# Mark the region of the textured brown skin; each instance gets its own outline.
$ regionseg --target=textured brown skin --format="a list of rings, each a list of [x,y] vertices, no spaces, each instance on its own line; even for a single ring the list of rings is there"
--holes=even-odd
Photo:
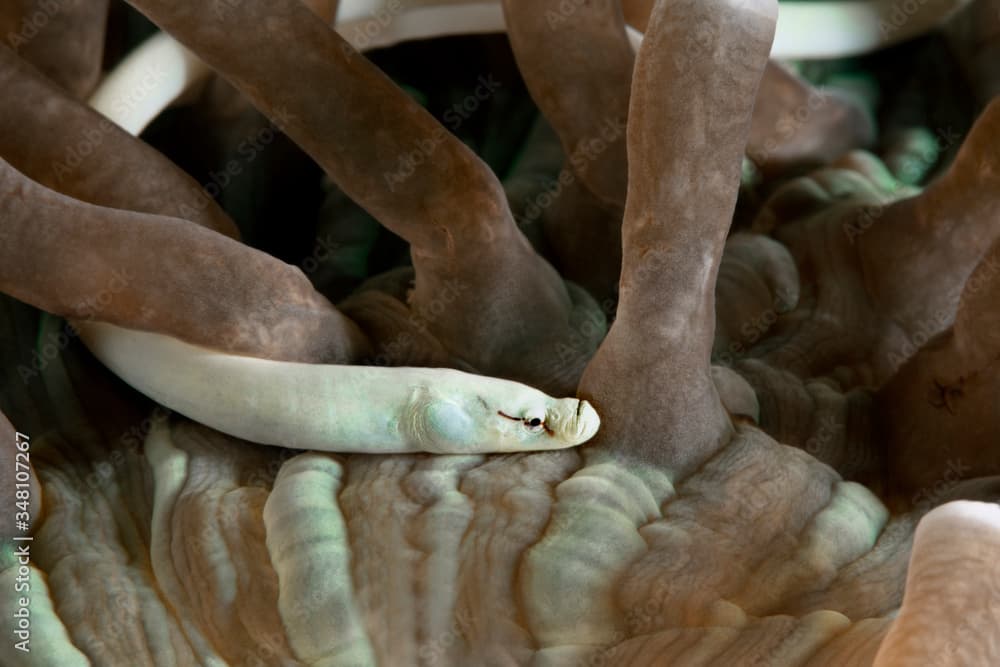
[[[339,4],[338,0],[303,0],[303,4],[305,5],[318,17],[325,22],[330,23],[335,20]]]
[[[963,291],[954,324],[914,355],[878,393],[878,410],[888,451],[888,484],[894,493],[909,497],[922,488],[932,487],[942,480],[951,484],[957,479],[1000,475],[1000,424],[996,418],[1000,403],[1000,313],[996,307],[1000,297],[1000,243],[998,239],[969,278]]]
[[[727,239],[715,287],[716,303],[716,317],[712,359],[725,364],[729,364],[745,355],[750,348],[767,333],[779,315],[792,309],[798,303],[800,286],[796,265],[787,248],[765,235],[737,231]]]
[[[759,427],[778,442],[800,448],[834,469],[845,479],[861,482],[878,494],[884,489],[886,451],[877,423],[880,414],[871,391],[862,387],[845,391],[833,377],[803,379],[791,373],[774,368],[756,358],[736,361],[734,368],[752,387],[760,407]]]
[[[617,453],[684,475],[729,441],[733,430],[711,379],[709,362],[714,330],[714,291],[718,268],[735,203],[753,102],[773,37],[777,5],[766,0],[742,10],[725,2],[672,2],[670,11],[655,13],[636,63],[628,125],[629,184],[623,228],[623,263],[617,319],[582,378],[579,391],[602,414],[612,415],[589,446],[596,449],[615,441]],[[701,22],[710,27],[710,42],[702,43],[712,58],[690,51],[692,29]],[[651,409],[649,401],[654,399],[659,409]]]
[[[633,27],[641,32],[646,32],[650,15],[656,0],[622,0],[623,11],[626,22]]]
[[[919,195],[898,198],[913,193],[901,186],[886,190],[870,161],[857,159],[853,164],[821,170],[783,186],[769,200],[753,225],[765,232],[778,220],[785,221],[773,229],[772,235],[787,246],[795,257],[803,283],[810,286],[808,297],[778,325],[775,337],[755,355],[773,366],[806,378],[837,372],[846,389],[861,384],[879,387],[928,339],[946,329],[953,320],[961,290],[989,244],[1000,232],[997,195],[998,180],[996,163],[995,138],[1000,130],[1000,102],[994,102],[979,116],[949,170]]]
[[[761,406],[761,427],[782,442],[801,446],[845,475],[881,489],[895,508],[939,500],[942,492],[980,494],[1000,472],[996,451],[997,367],[1000,344],[995,304],[1000,270],[997,133],[1000,128],[1000,100],[995,100],[979,117],[948,171],[919,195],[892,202],[910,190],[893,183],[885,167],[871,155],[853,152],[837,165],[785,186],[768,203],[762,218],[792,221],[774,233],[792,248],[809,289],[801,307],[779,320],[774,329],[737,367],[755,389]],[[866,225],[854,228],[861,205],[880,205]],[[844,243],[844,229],[852,231],[854,243]],[[831,194],[846,199],[846,204],[831,204]],[[965,479],[973,486],[957,487]]]
[[[300,270],[239,243],[237,227],[197,183],[164,156],[65,93],[5,47],[0,47],[0,81],[12,94],[0,118],[0,149],[5,215],[0,227],[5,265],[0,271],[5,291],[44,310],[70,318],[101,320],[127,327],[160,332],[222,351],[292,361],[340,363],[364,358],[370,351],[362,331],[315,291]]]
[[[535,102],[559,135],[567,156],[587,155],[586,144],[599,136],[608,122],[626,121],[634,57],[625,30],[626,22],[645,32],[652,2],[593,2],[569,6],[559,1],[506,0],[504,6],[507,29],[519,67]],[[852,149],[870,144],[875,136],[872,120],[858,105],[834,93],[819,91],[778,63],[770,60],[763,74],[752,117],[746,150],[766,177],[828,163]],[[615,296],[621,258],[620,224],[627,183],[627,165],[624,134],[607,144],[595,159],[568,160],[565,166],[575,177],[543,214],[546,240],[560,273],[587,288],[600,302]]]
[[[627,117],[634,56],[628,40],[620,2],[610,0],[574,5],[570,12],[560,0],[506,0],[503,5],[509,39],[519,68],[535,103],[557,132],[567,159],[564,167],[573,177],[544,216],[545,235],[560,273],[587,288],[600,302],[613,296],[621,268],[621,222],[627,182],[624,127]]]
[[[974,0],[969,6],[954,16],[945,26],[945,34],[952,49],[965,70],[966,77],[972,85],[980,103],[985,105],[1000,92],[1000,75],[995,64],[1000,55],[1000,0]]]
[[[575,303],[555,270],[536,254],[515,224],[501,186],[485,163],[297,0],[241,2],[237,11],[218,12],[200,1],[135,0],[131,4],[213,66],[320,164],[343,191],[386,226],[409,242],[417,278],[406,306],[427,322],[427,329],[456,357],[483,372],[531,383],[553,393],[571,392],[597,337],[590,341],[554,385],[549,370],[559,348],[574,335],[574,313],[596,305]],[[443,314],[431,316],[441,294],[456,282],[461,287]],[[425,161],[405,178],[399,178],[403,156],[416,151]],[[286,85],[290,81],[309,81],[308,85]]]
[[[3,112],[0,116],[0,155],[15,168],[41,184],[67,195],[97,205],[181,217],[230,237],[238,239],[239,233],[231,219],[194,180],[152,147],[135,138],[83,103],[71,97],[5,46],[0,46],[0,88],[6,92]]]
[[[136,329],[155,331],[218,350],[286,360],[340,363],[360,358],[367,352],[366,341],[356,326],[313,289],[305,275],[297,268],[215,232],[181,219],[96,206],[62,195],[33,181],[0,159],[0,290],[44,310],[71,319],[92,319]]]
[[[5,0],[0,9],[0,37],[4,45],[14,49],[20,57],[36,66],[49,78],[72,95],[82,99],[94,90],[101,72],[109,0]]]
[[[802,170],[831,162],[850,150],[869,146],[876,135],[872,120],[856,103],[835,94],[818,90],[774,60],[768,62],[761,80],[747,144],[747,154],[765,176],[772,177],[794,170]],[[637,30],[644,31],[654,0],[624,0],[625,20]]]
[[[620,3],[612,0],[600,0],[575,6],[570,13],[556,0],[533,2],[526,0],[505,0],[503,4],[508,34],[518,67],[536,104],[559,135],[567,156],[587,149],[586,144],[599,137],[602,125],[609,121],[623,123],[627,120],[632,71],[635,59],[625,31],[625,24]],[[621,136],[620,140],[609,145],[596,160],[587,160],[575,174],[605,206],[621,207],[627,184],[627,164],[625,152],[625,137]]]
[[[770,61],[763,76],[753,116],[746,153],[766,177],[772,177],[792,169],[802,169],[817,165],[827,164],[853,149],[870,146],[876,136],[873,120],[859,105],[836,93],[817,89],[791,72],[778,62]]]
[[[765,176],[772,177],[794,170],[802,170],[831,162],[850,150],[869,146],[874,139],[875,131],[872,118],[855,103],[834,93],[820,91],[776,61],[769,61],[761,80],[747,143],[747,154]],[[653,0],[622,0],[626,21],[640,31],[645,31]]]
[[[980,114],[947,172],[927,187],[919,196],[898,202],[887,209],[885,217],[860,238],[859,243],[865,275],[880,304],[892,317],[906,326],[933,308],[949,309],[953,314],[956,307],[955,296],[1000,231],[1000,151],[997,146],[1000,135],[1000,99],[995,98]],[[919,295],[919,303],[914,303],[914,295]]]

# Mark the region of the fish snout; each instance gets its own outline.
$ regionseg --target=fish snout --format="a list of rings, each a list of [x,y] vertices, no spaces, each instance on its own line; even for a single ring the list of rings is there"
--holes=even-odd
[[[589,402],[581,399],[565,399],[567,404],[554,429],[556,435],[567,442],[569,446],[579,445],[591,439],[596,433],[600,425],[600,419],[596,411]]]

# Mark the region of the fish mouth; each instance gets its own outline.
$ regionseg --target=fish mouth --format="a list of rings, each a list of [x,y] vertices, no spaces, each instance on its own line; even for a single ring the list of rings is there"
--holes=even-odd
[[[588,401],[581,399],[577,399],[577,404],[570,418],[566,420],[564,427],[561,431],[563,438],[573,445],[579,445],[591,439],[596,433],[600,425],[600,419],[596,411]]]

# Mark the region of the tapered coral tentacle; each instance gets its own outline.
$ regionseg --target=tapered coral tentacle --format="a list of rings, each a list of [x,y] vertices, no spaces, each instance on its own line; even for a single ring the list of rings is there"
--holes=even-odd
[[[891,489],[904,497],[943,480],[1000,475],[1000,453],[997,449],[1000,425],[996,417],[996,397],[1000,388],[1000,333],[1000,194],[1000,154],[996,139],[1000,134],[1000,98],[996,98],[982,113],[966,139],[949,171],[919,196],[894,205],[887,213],[883,229],[877,224],[858,241],[864,244],[872,233],[871,246],[861,245],[870,283],[892,309],[895,318],[911,331],[932,322],[937,335],[918,350],[878,392],[879,414],[887,448],[888,483]],[[877,264],[875,252],[881,247],[885,268]],[[887,236],[894,230],[899,238]]]
[[[417,254],[456,256],[485,236],[505,237],[514,229],[502,203],[502,190],[487,166],[379,70],[308,10],[300,0],[247,0],[221,12],[204,3],[191,1],[135,0],[130,3],[219,71],[307,152],[328,172],[343,190],[389,228],[409,240]],[[296,80],[303,85],[287,85]]]
[[[595,443],[665,467],[676,475],[688,472],[721,446],[732,429],[712,381],[709,362],[714,330],[714,290],[719,263],[735,204],[753,103],[773,37],[778,5],[772,0],[753,2],[662,0],[656,3],[634,73],[628,128],[629,184],[623,231],[623,263],[617,320],[581,380],[580,391],[608,418]]]
[[[230,352],[293,361],[347,361],[362,358],[369,348],[358,328],[315,291],[301,272],[271,257],[208,231],[238,238],[235,224],[197,183],[158,152],[66,94],[5,48],[0,46],[0,81],[12,94],[0,120],[0,156],[9,161],[3,169],[5,191],[20,193],[2,202],[9,215],[0,234],[11,241],[3,249],[9,257],[0,289],[43,309],[71,318],[98,320],[169,335]],[[148,222],[132,229],[128,220]],[[111,153],[117,158],[111,166],[105,158]],[[112,108],[121,113],[125,102]]]
[[[907,332],[936,333],[949,325],[958,305],[958,296],[970,275],[994,239],[1000,236],[1000,153],[996,140],[1000,135],[1000,97],[983,111],[970,131],[949,170],[917,196],[900,201],[872,213],[870,225],[855,235],[867,286],[879,306]]]
[[[34,182],[0,158],[0,290],[44,310],[72,319],[92,319],[122,326],[161,333],[218,350],[285,360],[343,362],[358,358],[367,351],[364,338],[356,326],[316,292],[300,270],[234,240],[180,219],[96,206],[67,197]]]
[[[963,362],[951,375],[971,375],[1000,360],[1000,292],[1000,238],[993,244],[968,279],[962,293],[954,325],[954,343]]]
[[[747,148],[748,155],[767,177],[794,168],[802,168],[829,163],[853,149],[870,145],[876,136],[873,120],[858,103],[837,92],[817,89],[775,61],[771,61],[764,73],[753,116]]]
[[[99,80],[103,55],[109,0],[5,0],[0,11],[0,35],[4,36],[4,44],[15,50],[20,56],[37,67],[50,79],[76,97],[83,98],[93,90]]]
[[[952,51],[965,71],[966,79],[971,83],[980,103],[985,104],[1000,93],[1000,73],[994,65],[1000,55],[1000,0],[975,0],[964,10],[952,17],[945,26],[945,33]]]
[[[568,390],[567,382],[552,383],[545,365],[557,356],[556,348],[570,337],[575,303],[559,275],[536,254],[516,227],[501,185],[483,161],[297,0],[245,0],[224,13],[197,1],[130,0],[133,5],[216,68],[322,166],[343,191],[410,244],[417,279],[407,304],[451,353],[480,371],[536,384],[554,392]],[[483,76],[478,93],[488,95],[494,82]],[[573,385],[584,362],[574,361]]]
[[[902,606],[879,650],[874,662],[875,667],[899,667],[918,664],[967,665],[991,665],[1000,662],[1000,644],[996,632],[1000,619],[1000,562],[995,558],[1000,545],[1000,510],[995,503],[963,502],[948,503],[926,515],[917,527]]]
[[[535,102],[556,131],[570,160],[569,167],[583,183],[603,204],[617,208],[624,205],[627,180],[627,167],[624,133],[614,133],[615,127],[623,127],[627,117],[634,56],[627,36],[620,2],[610,0],[581,4],[568,11],[560,0],[505,0],[503,4],[509,37],[519,69]]]
[[[763,74],[754,110],[747,146],[748,155],[766,176],[772,176],[793,168],[801,168],[828,163],[851,149],[869,145],[873,140],[875,132],[873,121],[858,103],[834,92],[817,89],[776,61],[770,61]],[[628,24],[645,31],[652,4],[652,0],[627,0],[623,4]]]
[[[587,288],[598,300],[613,298],[620,270],[621,252],[621,220],[627,185],[625,133],[634,56],[627,34],[620,4],[616,1],[604,0],[568,8],[558,0],[505,0],[504,7],[508,33],[518,65],[534,100],[560,138],[566,159],[554,203],[543,213],[544,232],[555,263],[563,275]]]
[[[760,347],[759,354],[769,364],[808,379],[837,371],[846,388],[860,384],[879,387],[889,380],[918,348],[953,324],[961,290],[988,247],[1000,234],[1000,154],[996,149],[996,138],[1000,132],[1000,99],[985,109],[970,131],[949,169],[921,193],[896,181],[869,156],[854,154],[841,161],[845,168],[828,168],[788,183],[773,195],[755,224],[760,229],[773,228],[773,235],[791,250],[805,282],[814,286],[815,295],[806,306],[781,323],[783,342]],[[945,133],[946,144],[958,137]]]
[[[331,23],[335,20],[339,6],[339,0],[303,0],[303,3],[318,17],[327,23]]]
[[[961,479],[1000,475],[1000,421],[996,416],[996,398],[1000,390],[1000,307],[1000,240],[997,240],[970,276],[962,292],[954,325],[918,351],[877,394],[878,410],[887,447],[888,485],[893,492],[905,499],[921,489],[931,488],[943,480],[951,484]]]
[[[5,91],[4,113],[0,115],[0,156],[35,181],[71,197],[97,205],[184,218],[233,238],[239,237],[235,224],[196,182],[153,148],[133,137],[53,84],[8,48],[0,45],[0,89]],[[151,68],[148,75],[152,84],[164,73]],[[117,101],[116,110],[127,108],[130,97]]]

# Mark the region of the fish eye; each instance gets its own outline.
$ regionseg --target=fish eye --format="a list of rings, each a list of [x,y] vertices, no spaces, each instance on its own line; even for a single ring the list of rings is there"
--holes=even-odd
[[[537,417],[530,418],[525,418],[524,423],[527,428],[532,431],[539,431],[543,429],[545,424],[541,418]]]
[[[497,414],[502,417],[514,421],[521,421],[528,431],[533,433],[545,430],[551,434],[545,423],[544,416],[532,416],[518,417],[506,414],[502,411],[497,411]]]

